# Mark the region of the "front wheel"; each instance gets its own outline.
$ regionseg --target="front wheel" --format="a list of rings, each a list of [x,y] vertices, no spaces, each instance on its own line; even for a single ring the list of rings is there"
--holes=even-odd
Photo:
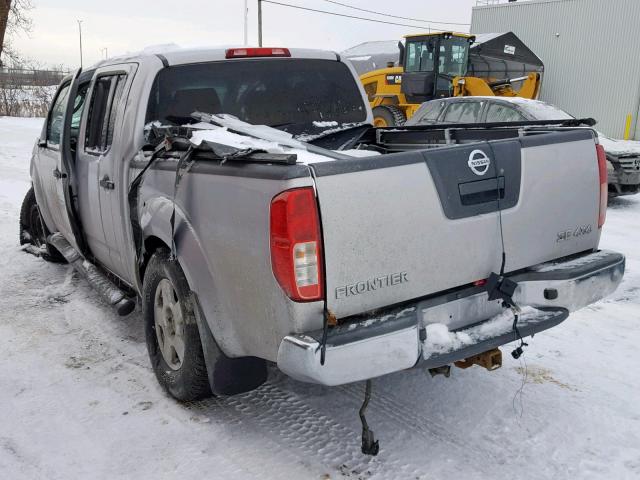
[[[403,126],[407,119],[405,114],[399,107],[392,105],[384,105],[373,108],[374,126],[378,128],[384,127]]]
[[[40,212],[33,187],[31,187],[24,199],[21,207],[20,218],[20,245],[27,245],[30,253],[40,256],[48,261],[60,263],[66,262],[63,256],[51,245],[47,241],[47,237],[50,233],[45,224]]]

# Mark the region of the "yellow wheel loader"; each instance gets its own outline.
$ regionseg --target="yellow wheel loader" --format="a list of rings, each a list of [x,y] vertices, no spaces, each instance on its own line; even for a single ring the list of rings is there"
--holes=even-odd
[[[387,54],[387,68],[366,71],[380,63],[384,57],[380,55],[363,55],[362,45],[351,50],[359,54],[350,56],[347,51],[345,56],[351,60],[359,74],[374,113],[374,124],[378,127],[401,125],[414,114],[423,102],[438,98],[457,96],[515,96],[532,99],[538,98],[544,67],[542,61],[520,40],[512,33],[473,35],[448,32],[433,33],[405,36],[405,43],[398,43],[399,54],[397,62]]]

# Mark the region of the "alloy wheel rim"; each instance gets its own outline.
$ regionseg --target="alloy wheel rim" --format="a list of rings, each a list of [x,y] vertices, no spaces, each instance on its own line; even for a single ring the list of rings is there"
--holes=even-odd
[[[164,278],[159,282],[155,292],[154,305],[154,314],[155,328],[158,345],[164,360],[172,370],[178,370],[182,365],[184,358],[185,349],[184,334],[184,321],[181,306],[174,288],[172,284],[168,279]]]

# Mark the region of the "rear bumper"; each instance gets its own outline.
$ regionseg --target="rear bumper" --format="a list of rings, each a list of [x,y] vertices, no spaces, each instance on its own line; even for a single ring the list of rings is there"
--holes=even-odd
[[[321,331],[286,336],[280,344],[277,362],[281,371],[298,380],[332,386],[368,379],[420,365],[429,368],[450,364],[515,340],[516,336],[507,320],[498,318],[505,309],[496,301],[489,301],[486,293],[474,287],[421,301],[388,311],[383,315],[371,316],[331,329],[326,345],[326,360],[323,366],[320,362]],[[562,262],[541,264],[523,273],[509,277],[519,283],[514,298],[518,305],[535,307],[536,311],[529,311],[520,317],[517,328],[524,338],[557,325],[566,319],[570,312],[600,300],[614,291],[622,280],[625,266],[625,256],[614,252],[600,251]],[[433,349],[428,326],[435,323],[443,323],[455,338],[464,339]]]

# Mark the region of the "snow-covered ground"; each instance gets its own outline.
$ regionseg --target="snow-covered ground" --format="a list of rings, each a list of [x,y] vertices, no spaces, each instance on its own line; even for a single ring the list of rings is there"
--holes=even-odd
[[[69,266],[51,264],[20,251],[18,244],[18,212],[29,183],[28,166],[32,144],[41,126],[41,119],[0,119],[0,479],[170,479],[174,478],[405,479],[429,478],[608,479],[640,479],[640,196],[616,199],[610,207],[601,246],[627,254],[627,276],[618,291],[605,301],[577,313],[563,324],[528,341],[525,358],[517,362],[505,351],[503,368],[490,373],[477,367],[452,371],[452,378],[432,377],[417,369],[374,380],[374,393],[368,419],[381,443],[380,456],[372,458],[360,454],[360,426],[357,415],[363,392],[363,385],[329,388],[300,384],[272,370],[268,383],[254,392],[227,399],[216,399],[185,405],[178,404],[161,391],[149,366],[139,314],[122,319],[105,306]]]

